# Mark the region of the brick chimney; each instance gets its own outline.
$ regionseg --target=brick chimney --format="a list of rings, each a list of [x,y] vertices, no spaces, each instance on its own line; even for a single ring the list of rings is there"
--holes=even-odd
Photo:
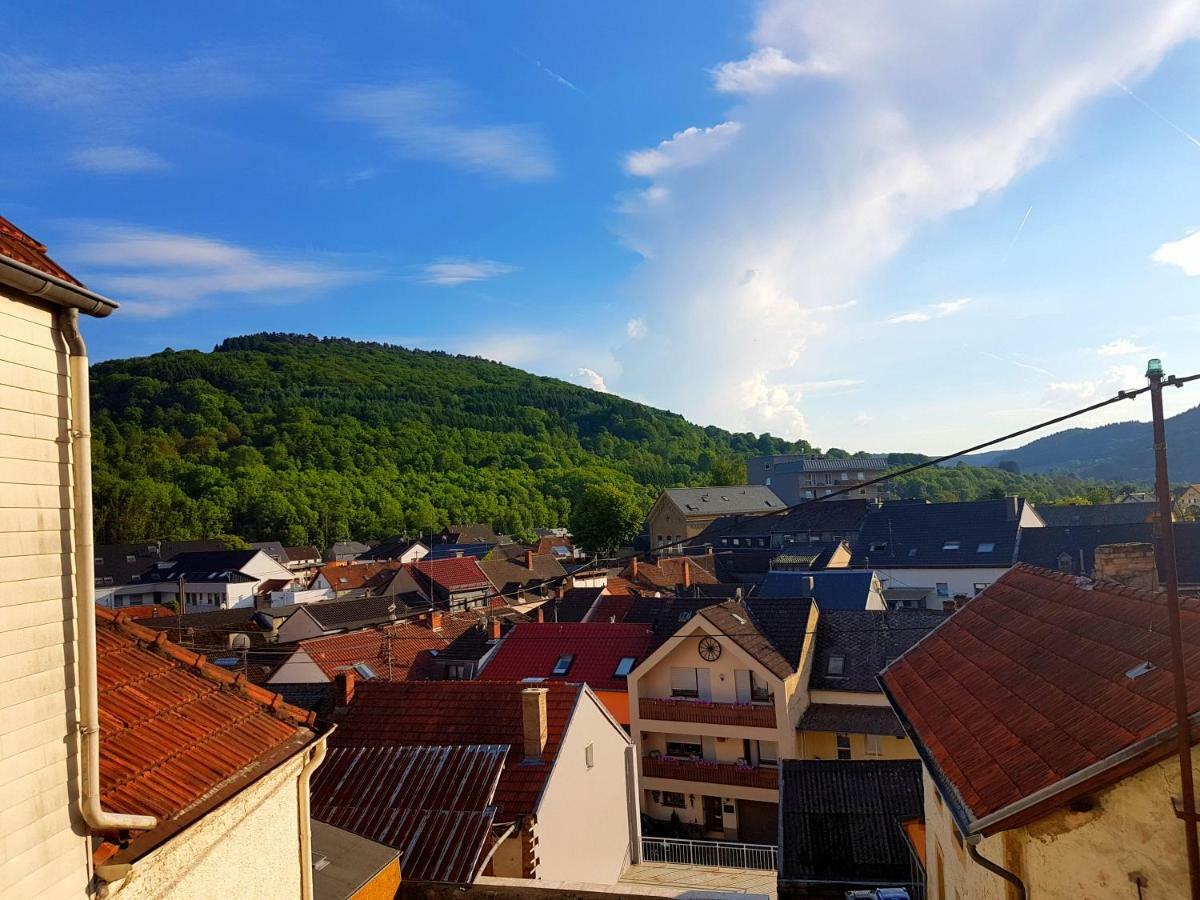
[[[544,611],[542,606],[538,606],[535,612],[535,618],[538,623],[544,622]]]
[[[690,588],[692,585],[692,581],[690,567],[690,561],[685,558],[682,561],[682,581],[684,588]]]
[[[526,762],[541,762],[548,735],[546,688],[531,687],[521,690],[523,736],[524,740],[524,756]]]
[[[956,601],[952,599],[944,599],[942,602],[942,611],[953,613],[957,608]]]
[[[501,635],[501,623],[499,618],[491,618],[488,622],[488,636],[490,641],[496,641],[500,639]]]
[[[1097,582],[1108,582],[1149,591],[1159,591],[1156,553],[1151,543],[1123,543],[1102,545],[1096,548],[1092,578]]]
[[[431,630],[436,631],[440,631],[443,626],[443,612],[439,610],[432,610],[429,614],[429,622]]]
[[[631,580],[636,580],[638,576],[638,559],[636,555],[631,558],[630,564]]]
[[[357,675],[353,669],[348,669],[336,675],[336,707],[344,708],[349,706],[354,697]]]
[[[534,558],[535,554],[533,550],[525,550],[525,566],[530,571],[534,571]]]

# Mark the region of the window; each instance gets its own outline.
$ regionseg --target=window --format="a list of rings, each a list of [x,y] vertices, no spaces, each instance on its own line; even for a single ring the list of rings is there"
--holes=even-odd
[[[882,741],[879,735],[869,734],[865,736],[865,748],[866,756],[871,757],[882,757],[883,753],[882,748]]]
[[[831,655],[828,659],[826,669],[827,675],[842,676],[845,674],[845,657],[842,655]]]
[[[752,702],[773,702],[773,697],[769,685],[764,681],[762,677],[751,669],[749,675]]]
[[[856,473],[858,482],[865,481],[866,479],[865,473],[862,470]]]
[[[771,486],[771,477],[769,476],[765,478],[765,486]]]
[[[686,808],[686,798],[684,793],[668,791],[661,792],[661,802],[663,806],[668,807],[681,809]]]
[[[766,741],[757,741],[758,759],[758,765],[773,768],[778,767],[778,746],[776,742]]]
[[[980,553],[990,553],[994,552],[995,546],[994,542],[983,542],[978,545],[977,551]]]
[[[574,657],[571,653],[559,657],[554,666],[551,674],[557,676],[563,676],[567,674],[572,664]]]
[[[837,759],[842,760],[852,760],[852,755],[850,737],[847,733],[837,733],[836,737]]]
[[[949,598],[950,595],[948,583],[944,582],[936,582],[936,596],[940,598]]]
[[[673,697],[682,697],[695,698],[699,697],[697,670],[693,668],[671,667],[671,685]]]
[[[126,563],[136,563],[136,556],[131,554],[126,556]]]
[[[590,742],[585,748],[585,762],[586,768],[591,769],[594,767],[594,746]]]
[[[351,668],[360,677],[368,680],[376,678],[376,674],[370,666],[363,662],[355,663]]]
[[[943,546],[943,551],[956,551],[960,549],[960,541],[946,541]]]
[[[1060,572],[1069,573],[1073,572],[1073,564],[1071,556],[1064,552],[1059,555],[1057,559],[1057,567]]]
[[[985,589],[989,587],[989,583],[974,583],[973,587],[975,596],[982,593]]]
[[[451,664],[446,667],[446,680],[468,680],[467,665],[463,664]]]
[[[669,736],[666,742],[666,755],[686,759],[701,759],[703,755],[703,746],[700,738],[687,736]]]
[[[622,657],[619,662],[614,673],[614,677],[623,677],[628,676],[636,661],[636,657]]]
[[[844,482],[849,480],[849,471],[844,471],[840,473],[840,480]]]
[[[690,611],[684,611],[678,614],[678,622],[682,623],[687,621],[691,618],[692,614]]]

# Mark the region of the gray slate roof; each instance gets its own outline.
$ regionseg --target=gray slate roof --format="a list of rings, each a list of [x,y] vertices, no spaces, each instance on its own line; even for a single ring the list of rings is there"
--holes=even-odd
[[[754,596],[765,598],[783,598],[810,597],[816,600],[819,607],[823,612],[833,610],[862,610],[866,608],[874,578],[874,571],[869,569],[831,569],[819,571],[770,571]],[[803,581],[811,577],[813,584],[811,592],[805,589]]]
[[[1131,502],[1125,503],[1070,505],[1041,505],[1035,509],[1048,526],[1067,526],[1071,525],[1098,526],[1145,523],[1157,512],[1157,505],[1153,502]]]
[[[804,713],[797,726],[797,731],[808,731],[878,735],[904,737],[904,729],[890,706],[873,706],[842,704],[811,704]]]
[[[822,611],[818,617],[815,658],[809,684],[810,689],[876,693],[882,692],[876,679],[890,661],[899,657],[944,621],[947,614],[939,610],[915,609],[897,609],[885,611],[843,610]],[[843,659],[843,673],[839,675],[829,673],[829,659],[840,655]]]
[[[811,605],[811,601],[802,599],[770,599],[752,598],[745,601],[730,601],[701,609],[699,613],[779,678],[784,679],[796,673],[799,668]]]
[[[1025,501],[1020,498],[960,502],[928,503],[917,501],[890,501],[868,514],[853,548],[852,565],[856,567],[894,568],[927,567],[945,568],[962,567],[1010,567],[1015,560],[1020,520]]]
[[[775,493],[765,486],[744,485],[697,488],[675,488],[664,491],[669,499],[687,515],[735,515],[783,510],[786,506]]]

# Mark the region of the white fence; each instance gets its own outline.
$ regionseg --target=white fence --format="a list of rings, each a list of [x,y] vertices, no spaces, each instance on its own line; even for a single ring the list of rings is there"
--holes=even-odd
[[[773,845],[749,844],[718,841],[706,841],[666,838],[642,837],[642,862],[727,869],[737,869],[771,871],[777,871],[777,847]]]

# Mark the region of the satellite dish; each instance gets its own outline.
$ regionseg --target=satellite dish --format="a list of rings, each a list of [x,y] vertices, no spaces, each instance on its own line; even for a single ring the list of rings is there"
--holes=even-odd
[[[235,633],[228,636],[228,643],[229,649],[238,650],[248,650],[251,646],[251,641],[248,635],[241,633]]]

